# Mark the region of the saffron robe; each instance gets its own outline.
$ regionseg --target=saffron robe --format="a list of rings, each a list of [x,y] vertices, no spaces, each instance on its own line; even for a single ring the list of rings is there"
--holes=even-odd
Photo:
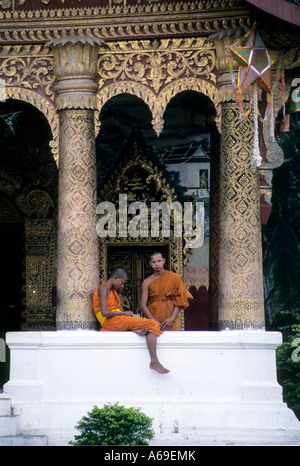
[[[151,319],[144,318],[135,316],[131,316],[119,315],[117,313],[120,312],[120,300],[117,292],[113,288],[107,297],[107,309],[116,312],[116,317],[107,318],[102,316],[101,310],[101,306],[99,294],[97,288],[93,295],[93,308],[97,318],[103,327],[99,331],[120,331],[135,330],[143,328],[147,328],[150,333],[154,333],[158,336],[164,332],[160,330],[160,327],[158,323]]]
[[[153,317],[161,323],[167,318],[171,317],[175,306],[181,308],[185,309],[189,304],[188,300],[194,298],[187,289],[183,281],[181,276],[173,272],[165,270],[163,274],[154,279],[150,284],[148,288],[148,298],[149,300],[148,307]],[[177,316],[171,330],[178,330],[179,326]]]

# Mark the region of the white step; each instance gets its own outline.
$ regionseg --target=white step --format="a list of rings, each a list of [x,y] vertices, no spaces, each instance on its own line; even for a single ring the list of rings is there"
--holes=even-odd
[[[41,435],[23,435],[19,433],[18,422],[19,416],[13,415],[12,412],[11,399],[4,396],[0,393],[0,446],[48,446],[48,441],[47,436]]]
[[[17,420],[17,416],[11,416],[0,416],[0,438],[4,436],[12,436],[17,435],[18,431]]]
[[[18,431],[17,422],[17,416],[12,415],[11,402],[10,398],[4,397],[5,396],[0,396],[0,438],[4,436],[13,436],[17,435]]]
[[[23,435],[17,435],[15,436],[6,436],[0,437],[0,446],[46,446],[48,445],[47,436],[39,435]]]
[[[0,394],[0,416],[7,416],[11,415],[11,402],[10,398],[8,398],[2,397]]]

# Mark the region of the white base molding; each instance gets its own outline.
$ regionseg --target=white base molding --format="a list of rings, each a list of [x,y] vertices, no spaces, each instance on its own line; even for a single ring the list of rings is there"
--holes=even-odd
[[[14,416],[18,416],[18,436],[47,436],[47,445],[67,445],[77,432],[74,427],[82,417],[95,405],[100,407],[105,404],[118,402],[122,405],[137,407],[152,418],[155,435],[152,445],[220,445],[224,444],[249,445],[269,445],[300,444],[300,422],[282,400],[282,390],[276,379],[275,350],[281,342],[281,334],[276,332],[252,331],[194,332],[167,332],[158,338],[158,355],[162,364],[170,370],[169,374],[161,375],[149,368],[149,357],[145,339],[132,332],[103,332],[78,330],[74,331],[34,332],[12,332],[7,334],[6,340],[11,352],[11,365],[10,378],[0,398],[10,399]],[[0,425],[0,438],[4,436]]]

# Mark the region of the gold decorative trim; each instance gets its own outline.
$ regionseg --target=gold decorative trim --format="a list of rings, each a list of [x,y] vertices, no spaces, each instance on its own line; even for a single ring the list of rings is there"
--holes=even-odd
[[[209,97],[216,109],[216,122],[220,131],[221,111],[221,103],[216,85],[216,77],[214,73],[216,65],[215,51],[213,45],[204,38],[181,38],[177,39],[165,39],[154,41],[147,40],[120,42],[114,42],[107,44],[106,48],[100,51],[98,64],[99,72],[99,89],[97,97],[97,107],[100,112],[104,104],[114,96],[125,93],[134,95],[142,99],[149,108],[152,115],[152,125],[158,137],[161,133],[164,125],[163,115],[169,102],[176,94],[188,90],[200,92]]]
[[[157,103],[156,110],[157,108],[157,113],[161,118],[167,106],[170,101],[175,95],[187,90],[192,91],[196,91],[202,93],[208,97],[213,103],[215,107],[216,113],[216,117],[215,121],[219,131],[221,132],[221,100],[220,100],[217,87],[216,87],[208,82],[197,78],[183,78],[172,83],[165,87],[162,91],[160,95],[160,102],[161,108]],[[156,119],[158,118],[155,113]]]
[[[97,98],[97,103],[98,111],[100,112],[104,105],[113,97],[125,93],[133,95],[143,100],[149,108],[152,115],[152,125],[158,137],[163,130],[164,124],[163,116],[169,102],[177,94],[187,90],[197,91],[202,93],[210,98],[215,106],[216,112],[216,122],[219,132],[221,129],[221,102],[219,98],[217,88],[211,84],[203,80],[194,78],[184,78],[168,85],[164,88],[160,94],[156,95],[147,87],[138,83],[128,82],[117,83],[106,86],[102,89],[100,89]]]
[[[110,43],[105,50],[100,49],[98,57],[99,85],[96,100],[97,110],[95,116],[96,128],[99,128],[97,117],[103,106],[110,98],[123,93],[129,93],[142,99],[149,108],[152,114],[152,124],[157,136],[161,134],[164,124],[163,115],[170,100],[178,93],[188,90],[194,90],[208,96],[214,104],[216,109],[216,122],[220,131],[221,107],[219,93],[215,84],[216,78],[214,72],[216,60],[214,48],[210,42],[203,38],[181,38],[179,39],[163,39],[157,42],[149,40],[141,41],[115,42]],[[54,98],[54,85],[55,81],[53,55],[49,48],[41,45],[22,45],[18,46],[4,46],[0,52],[2,76],[6,84],[6,98],[20,99],[32,104],[45,114],[52,131],[53,139],[50,143],[54,158],[58,165],[58,118],[55,107]],[[63,106],[79,108],[83,106],[93,107],[93,94],[96,90],[96,84],[90,79],[83,79],[88,88],[85,93],[87,101],[83,102],[82,97],[71,88],[72,96],[66,94],[65,89],[59,89],[64,95],[64,103],[58,102],[58,109]],[[73,45],[75,39],[66,37],[52,42],[57,47],[57,42]],[[89,48],[88,38],[76,38],[76,41],[84,41]],[[93,39],[94,43],[100,41]],[[59,77],[62,72],[58,71]]]
[[[39,9],[31,10],[12,8],[11,0],[5,0],[6,8],[9,4],[9,9],[0,10],[0,19],[3,29],[0,33],[0,41],[11,43],[18,41],[46,41],[68,35],[89,35],[106,40],[125,39],[147,37],[183,35],[208,34],[225,29],[236,28],[249,26],[250,15],[247,6],[239,4],[239,0],[233,0],[229,2],[224,0],[196,0],[187,2],[177,1],[146,1],[128,5],[125,0],[120,3],[113,3],[109,0],[106,5],[86,7],[77,7],[45,8],[41,9],[43,1]],[[14,22],[14,29],[11,28],[11,22]],[[3,0],[0,5],[4,8]],[[53,27],[50,26],[53,21]]]
[[[264,300],[249,299],[238,298],[240,299],[235,299],[224,301],[223,305],[226,310],[227,315],[231,318],[227,320],[219,320],[219,330],[230,329],[236,330],[243,329],[264,329],[265,323],[263,316],[262,309],[264,309]]]
[[[23,101],[32,104],[46,116],[52,131],[53,140],[50,143],[54,159],[58,165],[58,118],[55,107],[53,86],[55,81],[53,61],[53,55],[48,48],[43,45],[24,44],[24,45],[4,46],[0,48],[0,63],[1,77],[5,83],[5,99],[14,99]]]
[[[27,44],[23,45],[12,45],[0,47],[1,74],[5,80],[6,87],[23,87],[32,90],[41,91],[49,100],[54,101],[53,85],[55,78],[53,71],[53,57],[48,48],[43,45],[37,45]]]
[[[140,82],[148,85],[157,93],[167,84],[171,81],[186,76],[205,76],[206,79],[216,82],[216,78],[213,72],[216,65],[216,60],[214,47],[212,43],[203,38],[189,37],[190,38],[163,39],[132,41],[120,41],[107,43],[105,48],[99,54],[99,64],[98,64],[100,79],[99,84],[101,86],[106,82],[112,80],[115,82],[120,79],[123,80],[127,79]]]

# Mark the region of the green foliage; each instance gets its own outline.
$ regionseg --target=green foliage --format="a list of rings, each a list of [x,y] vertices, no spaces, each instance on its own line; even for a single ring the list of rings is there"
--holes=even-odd
[[[273,184],[272,209],[268,223],[263,229],[264,266],[267,314],[266,319],[267,326],[273,329],[277,328],[277,320],[281,319],[280,315],[281,311],[289,310],[300,314],[300,184],[300,114],[292,114],[290,131],[286,133],[280,133],[277,140],[284,153],[284,163],[273,171]]]
[[[113,405],[109,403],[102,408],[96,406],[81,419],[76,427],[81,433],[73,438],[76,440],[69,443],[76,446],[87,445],[149,445],[147,439],[154,438],[154,432],[152,429],[152,419],[140,411],[140,408],[126,408],[117,403]]]
[[[300,324],[300,186],[300,111],[290,115],[291,120],[290,131],[285,133],[279,133],[277,140],[284,153],[284,163],[273,171],[273,182],[272,209],[268,223],[263,229],[264,273],[266,316],[266,326],[268,330],[280,330],[283,335],[283,343],[277,350],[277,362],[278,382],[283,386],[283,399],[300,420],[300,361],[298,361],[299,352]]]
[[[279,328],[282,332],[285,340],[282,345],[277,348],[277,361],[278,381],[283,388],[283,399],[294,412],[300,421],[300,338],[300,316],[294,313],[284,313],[282,320],[286,317],[286,322],[294,322],[290,324],[285,323],[284,327]]]

